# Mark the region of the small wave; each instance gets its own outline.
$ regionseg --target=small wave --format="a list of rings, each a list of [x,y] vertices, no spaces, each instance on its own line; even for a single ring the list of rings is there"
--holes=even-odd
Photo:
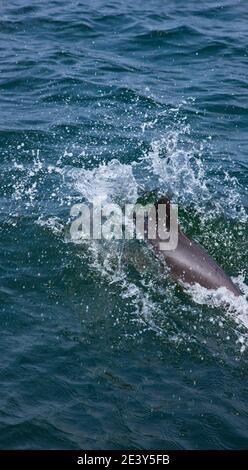
[[[166,30],[154,29],[150,31],[136,36],[135,40],[150,42],[165,40],[176,39],[182,39],[194,37],[197,37],[201,35],[199,31],[195,28],[184,25],[183,25],[176,27]]]
[[[218,55],[219,53],[223,54],[224,51],[228,50],[229,46],[227,43],[219,41],[211,41],[210,43],[201,47],[197,49],[196,54],[200,56],[202,56],[204,55],[208,57],[212,55]]]
[[[125,87],[117,87],[116,90],[108,94],[107,97],[110,99],[121,101],[127,103],[139,102],[144,104],[149,105],[150,109],[153,108],[151,107],[156,108],[159,104],[153,97],[149,95],[149,96],[144,93],[141,93],[140,91]]]

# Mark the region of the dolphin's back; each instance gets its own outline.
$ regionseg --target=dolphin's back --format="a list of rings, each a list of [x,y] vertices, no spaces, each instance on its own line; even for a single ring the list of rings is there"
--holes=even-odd
[[[198,283],[202,286],[209,289],[217,289],[221,287],[225,287],[236,295],[240,295],[240,291],[238,289],[233,283],[229,276],[222,270],[211,256],[198,244],[180,232],[178,240],[178,247],[174,250],[168,251],[164,251],[162,255],[171,269],[172,274],[184,282],[191,284]]]
[[[179,228],[178,239],[178,244],[176,249],[172,250],[160,250],[160,239],[150,240],[146,239],[153,247],[155,251],[166,263],[170,268],[172,275],[183,282],[190,284],[198,283],[202,286],[209,289],[217,289],[221,287],[225,287],[235,295],[238,296],[242,294],[234,284],[228,275],[222,270],[211,256],[207,253],[205,249],[182,233]],[[158,204],[162,201],[163,203],[166,199],[161,199]]]

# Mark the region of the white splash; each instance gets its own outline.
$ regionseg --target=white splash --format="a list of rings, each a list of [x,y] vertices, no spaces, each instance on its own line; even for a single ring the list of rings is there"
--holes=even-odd
[[[112,158],[108,163],[100,162],[96,168],[97,154],[95,160],[93,169],[63,166],[64,158],[71,155],[68,151],[53,165],[42,159],[39,151],[33,154],[33,161],[28,165],[18,162],[13,162],[13,187],[12,200],[17,204],[33,206],[36,200],[43,197],[42,186],[46,177],[48,181],[55,179],[47,199],[51,202],[38,217],[37,224],[47,228],[58,235],[62,233],[66,224],[51,212],[55,202],[62,207],[68,207],[68,219],[70,206],[76,202],[85,200],[91,202],[98,197],[104,202],[125,203],[136,203],[140,190],[149,191],[155,188],[162,193],[171,195],[175,199],[179,199],[182,205],[192,204],[196,212],[200,212],[207,219],[222,214],[245,223],[247,219],[244,208],[241,207],[240,189],[238,180],[224,169],[218,176],[208,175],[204,162],[205,142],[196,143],[191,139],[192,131],[183,118],[179,121],[178,114],[182,108],[178,107],[170,111],[172,116],[175,112],[172,125],[168,125],[160,136],[152,140],[148,151],[144,151],[140,159],[128,164]],[[151,285],[130,280],[123,262],[122,247],[119,243],[104,244],[93,241],[87,244],[87,262],[90,268],[98,272],[101,278],[107,279],[109,284],[118,286],[120,297],[125,300],[134,314],[133,318],[148,326],[160,334],[163,329],[155,319],[164,317],[164,305],[154,299],[154,280],[151,276]],[[195,286],[191,290],[194,301],[199,305],[205,305],[222,309],[224,319],[228,318],[235,322],[242,351],[248,344],[246,333],[248,329],[248,309],[247,305],[248,287],[240,277],[234,280],[245,294],[238,299],[225,290],[211,291]],[[161,112],[152,120],[146,114],[141,135],[143,140],[145,133],[154,130],[163,116]],[[169,301],[164,292],[164,297],[168,312],[178,308],[187,310],[188,306],[175,306],[176,300],[172,293]],[[82,159],[88,163],[86,151],[80,149]],[[163,288],[161,283],[161,291],[159,295],[163,296]],[[211,203],[212,209],[206,211]],[[39,208],[41,212],[41,204],[39,200]],[[174,336],[178,338],[178,330]],[[244,334],[240,329],[244,328]]]
[[[36,222],[36,224],[42,227],[44,227],[50,230],[55,234],[59,234],[63,233],[64,229],[64,223],[57,217],[51,217],[44,219],[41,217],[40,216]]]
[[[74,188],[79,194],[83,198],[87,201],[90,202],[98,198],[105,202],[126,202],[135,203],[138,197],[138,186],[133,173],[132,166],[130,165],[120,163],[118,160],[114,159],[107,164],[104,163],[100,165],[92,170],[83,169],[71,169],[65,172],[65,177],[71,179],[72,179]]]
[[[222,287],[215,290],[205,288],[196,283],[192,286],[186,286],[187,291],[196,303],[202,305],[207,305],[213,308],[221,308],[223,311],[223,321],[230,319],[235,323],[238,329],[236,331],[238,338],[237,342],[241,343],[241,353],[248,347],[248,286],[245,284],[243,275],[239,275],[237,278],[233,278],[233,282],[238,285],[242,293],[239,297],[236,296],[226,288]]]

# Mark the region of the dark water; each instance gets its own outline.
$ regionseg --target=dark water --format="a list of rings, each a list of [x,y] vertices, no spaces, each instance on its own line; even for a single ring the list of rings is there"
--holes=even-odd
[[[247,191],[248,61],[247,2],[243,0],[202,1],[124,0],[103,1],[1,0],[0,11],[0,272],[1,341],[0,448],[19,449],[129,448],[150,449],[244,449],[248,445],[247,409],[248,389],[247,382],[248,312],[247,299]],[[162,272],[157,263],[140,243],[74,244],[67,240],[71,205],[101,194],[111,201],[135,201],[140,193],[156,189],[171,195],[180,205],[181,224],[188,233],[203,244],[240,286],[244,295],[226,307],[218,295],[210,295],[197,288],[194,293],[185,292]]]

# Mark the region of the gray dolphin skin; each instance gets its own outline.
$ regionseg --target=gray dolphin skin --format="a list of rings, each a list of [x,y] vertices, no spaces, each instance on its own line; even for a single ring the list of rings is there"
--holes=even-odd
[[[240,296],[241,294],[240,290],[236,287],[228,275],[223,271],[209,254],[205,250],[205,249],[182,233],[179,227],[177,248],[173,250],[161,250],[160,245],[161,239],[157,238],[152,240],[146,240],[153,248],[156,254],[169,266],[172,276],[180,281],[191,285],[197,283],[208,289],[217,289],[221,287],[225,287],[236,296]],[[167,199],[161,198],[156,205],[163,203],[169,204]]]

